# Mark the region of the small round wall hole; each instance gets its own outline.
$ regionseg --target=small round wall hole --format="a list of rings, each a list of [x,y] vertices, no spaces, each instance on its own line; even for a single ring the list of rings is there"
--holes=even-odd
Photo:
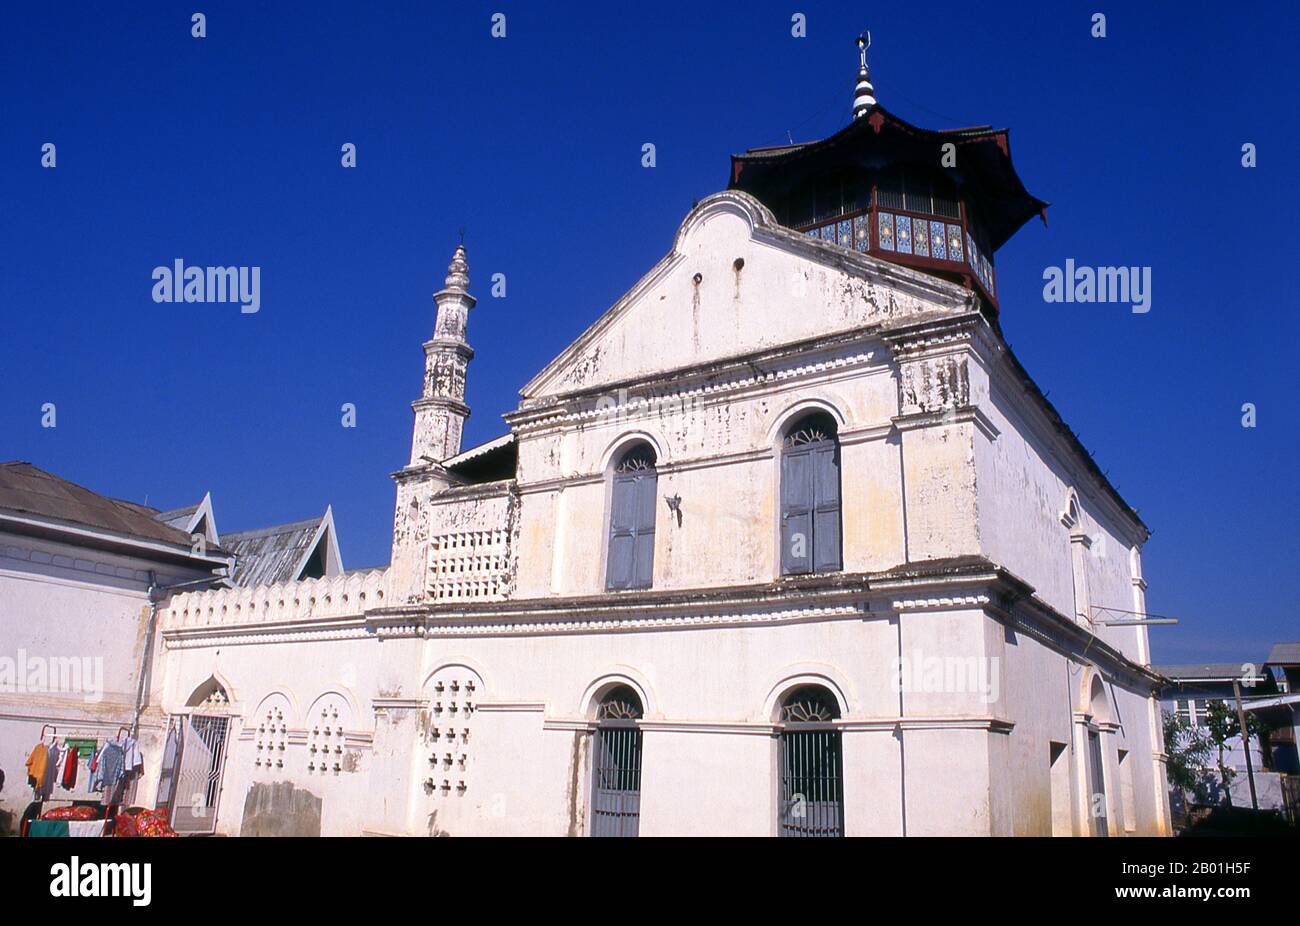
[[[745,262],[743,258],[737,258],[733,263],[733,267],[736,272],[741,271],[745,265]]]
[[[702,282],[702,274],[696,272],[693,277],[693,282],[697,285]]]

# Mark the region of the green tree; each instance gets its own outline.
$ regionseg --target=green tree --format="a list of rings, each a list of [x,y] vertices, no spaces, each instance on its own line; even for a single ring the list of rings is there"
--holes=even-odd
[[[1216,751],[1216,763],[1223,790],[1225,800],[1228,806],[1232,805],[1230,789],[1231,783],[1238,771],[1226,765],[1226,755],[1230,742],[1241,735],[1241,728],[1235,705],[1223,700],[1206,701],[1206,728],[1213,747]],[[1260,739],[1267,731],[1267,726],[1255,715],[1247,714],[1247,725],[1250,735]],[[1249,749],[1249,743],[1243,741],[1243,747]]]
[[[1208,764],[1213,745],[1207,732],[1191,725],[1189,721],[1176,713],[1166,711],[1163,715],[1163,734],[1167,759],[1166,768],[1169,783],[1183,793],[1197,791],[1203,777],[1209,769]]]

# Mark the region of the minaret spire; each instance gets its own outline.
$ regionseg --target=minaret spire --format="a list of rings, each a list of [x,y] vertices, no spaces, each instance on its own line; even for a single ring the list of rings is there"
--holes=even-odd
[[[447,459],[460,452],[463,426],[471,411],[464,401],[466,367],[474,353],[466,340],[468,313],[477,301],[468,293],[469,274],[465,248],[462,242],[455,249],[441,290],[433,295],[437,310],[434,337],[424,345],[426,361],[422,396],[412,404],[415,418],[410,466],[418,466]]]
[[[867,61],[867,51],[871,44],[871,36],[869,31],[865,31],[857,37],[860,60],[860,67],[858,72],[853,104],[853,118],[857,119],[865,115],[878,105],[870,79]]]

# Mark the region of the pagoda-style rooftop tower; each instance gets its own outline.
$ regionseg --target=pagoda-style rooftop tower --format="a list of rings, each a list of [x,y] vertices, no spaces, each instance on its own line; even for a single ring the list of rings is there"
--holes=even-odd
[[[730,188],[749,192],[770,208],[782,224],[822,240],[964,283],[982,296],[990,318],[996,319],[998,303],[993,254],[1032,216],[1044,216],[1047,203],[1029,194],[1011,164],[1008,130],[982,126],[944,130],[921,129],[888,112],[876,99],[866,60],[869,32],[858,38],[860,62],[853,102],[853,121],[832,136],[819,141],[753,149],[732,157]]]

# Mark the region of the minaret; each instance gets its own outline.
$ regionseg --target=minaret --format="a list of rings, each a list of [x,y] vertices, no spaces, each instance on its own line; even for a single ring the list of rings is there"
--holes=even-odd
[[[857,40],[860,57],[860,67],[858,72],[853,104],[853,118],[857,119],[867,114],[878,104],[874,94],[874,88],[870,80],[867,62],[867,52],[871,43],[870,31],[861,34]]]
[[[437,309],[434,337],[425,344],[425,373],[421,398],[412,403],[415,416],[410,466],[441,462],[460,453],[463,425],[471,411],[464,401],[466,367],[473,353],[466,339],[468,313],[477,301],[468,293],[469,279],[465,247],[460,243],[453,254],[443,288],[433,296]]]

